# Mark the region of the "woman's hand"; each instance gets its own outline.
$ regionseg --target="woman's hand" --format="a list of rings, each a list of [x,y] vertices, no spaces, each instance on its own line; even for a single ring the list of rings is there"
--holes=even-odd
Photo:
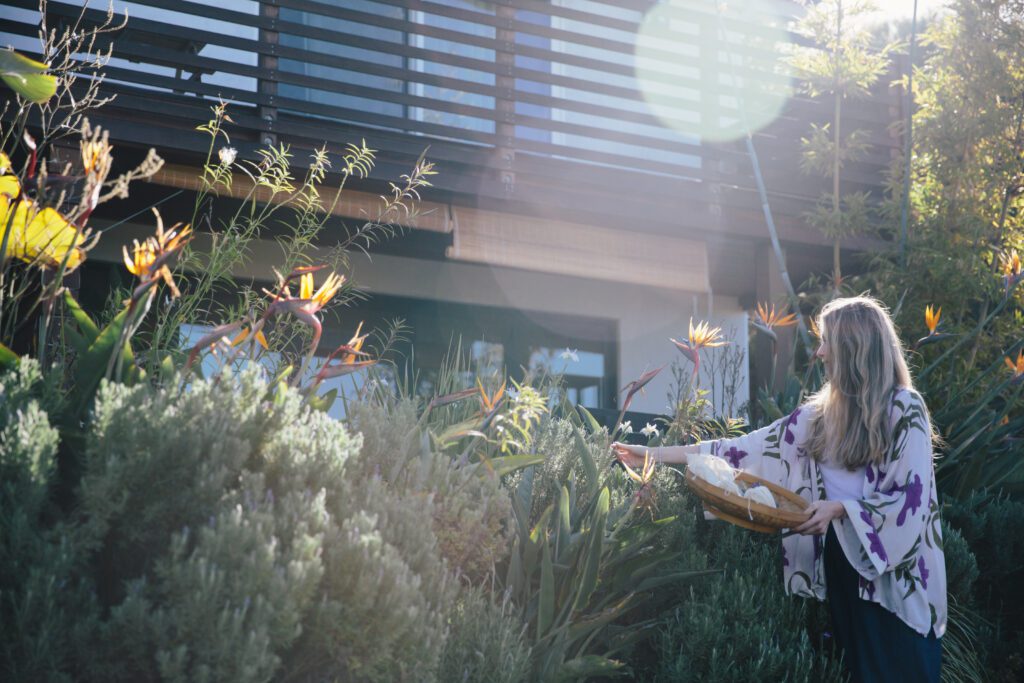
[[[623,463],[633,469],[638,470],[643,467],[645,459],[645,454],[649,453],[653,460],[656,456],[656,448],[637,445],[624,444],[619,442],[613,442],[611,445],[612,450],[618,461]]]
[[[831,520],[846,516],[845,509],[841,502],[821,500],[813,502],[805,509],[811,513],[811,517],[805,522],[793,529],[795,532],[805,535],[821,535],[826,533]]]

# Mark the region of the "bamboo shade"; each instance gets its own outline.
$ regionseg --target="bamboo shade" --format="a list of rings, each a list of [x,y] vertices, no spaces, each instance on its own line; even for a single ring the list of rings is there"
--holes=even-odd
[[[642,233],[626,229],[615,229],[476,209],[456,207],[452,209],[454,228],[453,244],[448,250],[448,258],[471,262],[550,273],[695,292],[709,291],[707,250],[704,242],[674,237]]]

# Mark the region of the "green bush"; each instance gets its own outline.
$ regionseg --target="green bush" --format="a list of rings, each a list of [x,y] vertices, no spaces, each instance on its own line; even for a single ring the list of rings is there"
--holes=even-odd
[[[496,605],[487,593],[479,589],[469,589],[460,595],[449,614],[449,636],[442,654],[437,680],[464,683],[517,683],[528,679],[531,652],[524,641],[524,627],[520,621],[518,611],[507,599]]]
[[[987,664],[989,680],[1019,680],[1024,673],[1024,619],[1018,607],[1024,600],[1024,502],[980,492],[969,498],[951,505],[944,514],[949,525],[960,532],[976,558],[979,571],[973,593],[973,605],[993,630]]]
[[[448,455],[432,451],[412,401],[399,401],[389,406],[361,402],[350,407],[351,426],[363,436],[363,448],[349,465],[354,477],[364,480],[378,476],[401,494],[421,500],[423,512],[429,511],[441,553],[452,571],[472,584],[484,584],[495,568],[508,554],[512,529],[510,496],[498,477],[476,464],[457,466]]]
[[[67,517],[48,505],[59,438],[36,397],[41,380],[32,362],[0,377],[0,607],[5,635],[0,668],[5,680],[201,681],[334,680],[371,681],[434,680],[449,626],[447,610],[458,589],[441,554],[422,495],[404,495],[379,477],[360,478],[346,468],[362,444],[337,422],[304,406],[297,392],[270,387],[253,372],[195,383],[185,390],[103,384],[86,435],[76,506]],[[452,651],[446,665],[458,667],[458,651]]]
[[[711,553],[710,564],[724,569],[722,575],[690,588],[689,600],[678,605],[660,632],[656,643],[658,658],[651,679],[661,681],[741,682],[752,681],[835,681],[843,679],[838,664],[820,651],[808,628],[809,624],[823,622],[822,605],[784,595],[777,539],[761,539],[748,532],[713,522],[700,534]]]
[[[0,376],[0,629],[5,634],[0,640],[0,679],[15,681],[49,681],[70,680],[66,673],[72,655],[76,626],[91,622],[96,612],[88,588],[76,573],[78,554],[66,528],[51,522],[58,512],[50,506],[56,472],[56,458],[59,438],[45,411],[52,393],[45,387],[37,363],[23,360],[14,370]]]

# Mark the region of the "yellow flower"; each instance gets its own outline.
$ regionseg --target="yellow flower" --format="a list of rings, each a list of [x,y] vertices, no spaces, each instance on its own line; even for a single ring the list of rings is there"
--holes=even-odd
[[[35,203],[25,199],[15,202],[5,194],[0,194],[0,240],[9,224],[10,230],[5,257],[10,256],[44,268],[58,267],[66,260],[65,268],[68,273],[78,267],[84,259],[90,232],[85,230],[80,230],[53,208],[39,208]]]
[[[650,451],[645,451],[644,459],[644,463],[640,474],[638,474],[623,461],[620,461],[630,478],[634,481],[642,485],[648,484],[652,478],[655,470],[655,461],[650,456]]]
[[[1013,374],[1013,381],[1017,382],[1024,378],[1024,351],[1019,351],[1015,362],[1008,357],[1004,357],[1004,361]]]
[[[123,247],[123,256],[126,269],[133,275],[141,278],[144,274],[148,274],[150,268],[156,259],[156,255],[153,243],[148,239],[140,244],[137,240],[133,240],[133,249],[130,257],[127,247]]]
[[[18,178],[14,175],[10,173],[12,166],[8,156],[0,151],[0,195],[5,195],[11,199],[17,198],[20,193],[20,184]],[[2,228],[7,226],[0,226]]]
[[[81,156],[84,170],[86,175],[95,174],[105,178],[112,162],[111,147],[109,143],[103,139],[96,140],[83,140],[81,143]]]
[[[941,316],[941,307],[934,311],[932,305],[927,305],[925,311],[925,317],[926,325],[929,331],[929,335],[934,335]]]
[[[232,347],[238,346],[249,338],[250,334],[250,329],[247,327],[243,327],[241,331],[230,342]],[[269,350],[269,346],[266,338],[261,329],[256,334],[256,340],[265,350]]]
[[[314,305],[305,307],[309,313],[313,313],[320,310],[333,298],[344,282],[344,276],[331,273],[319,289],[314,292],[313,272],[302,274],[300,282],[300,299],[308,300]]]
[[[174,281],[168,263],[171,257],[185,245],[191,237],[190,226],[186,225],[179,229],[177,225],[169,231],[164,231],[163,224],[158,214],[156,235],[148,238],[143,242],[133,241],[133,249],[130,256],[127,247],[123,247],[123,258],[127,270],[141,280],[143,285],[148,285],[160,278],[165,282],[174,298],[181,295]]]
[[[494,394],[489,396],[478,378],[477,383],[481,408],[484,415],[489,415],[495,411],[504,395],[506,385],[504,381]]]
[[[761,325],[769,329],[790,326],[796,323],[796,315],[793,313],[783,316],[781,313],[777,313],[772,303],[770,310],[766,304],[759,303],[757,306],[757,315],[760,321]]]
[[[689,331],[688,335],[690,347],[695,350],[701,348],[710,348],[719,347],[727,344],[728,342],[721,339],[721,327],[711,328],[707,321],[700,322],[695,328],[692,317],[689,322]]]
[[[1022,271],[1022,264],[1018,251],[1014,250],[1009,254],[1001,257],[1002,267],[1003,274],[1009,277],[1014,277],[1019,278]]]
[[[361,329],[363,322],[361,321],[358,326],[356,332],[346,345],[350,350],[342,359],[342,364],[349,364],[356,361],[357,355],[361,355],[361,349],[368,335],[360,335]]]

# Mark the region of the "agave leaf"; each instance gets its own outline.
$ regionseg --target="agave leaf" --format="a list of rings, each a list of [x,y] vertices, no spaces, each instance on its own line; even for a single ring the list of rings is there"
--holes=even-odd
[[[49,69],[48,65],[28,58],[12,50],[0,50],[0,77],[7,85],[24,98],[38,104],[44,103],[56,93],[56,77],[45,73]]]
[[[590,451],[579,430],[573,429],[574,441],[579,458],[580,457],[587,479],[586,485],[589,496],[593,496],[597,491],[600,485],[598,469]]]
[[[551,625],[554,612],[554,575],[549,542],[544,542],[542,556],[540,588],[537,625],[537,638],[539,639],[547,633]]]
[[[556,556],[561,557],[561,550],[569,544],[571,537],[570,504],[570,497],[568,489],[563,485],[560,491],[558,505],[559,505],[558,528],[556,539]]]
[[[651,591],[664,585],[684,581],[692,580],[717,574],[721,574],[721,570],[715,569],[707,570],[694,570],[649,577],[636,585],[636,592],[642,592]]]
[[[584,423],[588,426],[591,433],[597,433],[603,431],[603,428],[600,424],[588,409],[581,405],[577,405],[577,410],[582,416]]]
[[[597,655],[586,655],[570,660],[562,665],[557,672],[557,681],[567,681],[590,678],[597,676],[613,676],[622,675],[622,669],[626,665],[622,662]]]
[[[109,365],[111,355],[119,351],[115,347],[120,341],[128,316],[127,306],[102,330],[86,352],[79,357],[76,367],[74,390],[76,397],[73,404],[77,413],[83,412],[91,401]]]
[[[93,343],[99,335],[100,331],[95,323],[81,307],[77,300],[73,297],[69,291],[65,291],[64,300],[67,307],[79,329],[81,334],[89,344]]]
[[[88,351],[90,343],[85,337],[70,326],[66,326],[62,329],[66,340],[71,346],[78,357],[84,354]]]
[[[5,369],[13,367],[19,362],[19,356],[6,346],[0,343],[0,369]]]
[[[573,611],[586,607],[596,586],[601,563],[603,548],[605,523],[608,513],[610,501],[609,488],[603,487],[600,493],[592,525],[589,531],[590,541],[585,559],[585,564],[580,583],[579,590],[573,603]]]
[[[532,529],[530,533],[529,539],[531,543],[536,544],[541,540],[543,534],[545,536],[547,523],[554,509],[554,504],[551,504],[542,512],[537,522]]]
[[[500,478],[517,471],[531,466],[540,464],[544,462],[546,456],[539,454],[520,454],[522,455],[503,456],[492,458],[486,461],[489,466],[486,470],[492,472]]]

